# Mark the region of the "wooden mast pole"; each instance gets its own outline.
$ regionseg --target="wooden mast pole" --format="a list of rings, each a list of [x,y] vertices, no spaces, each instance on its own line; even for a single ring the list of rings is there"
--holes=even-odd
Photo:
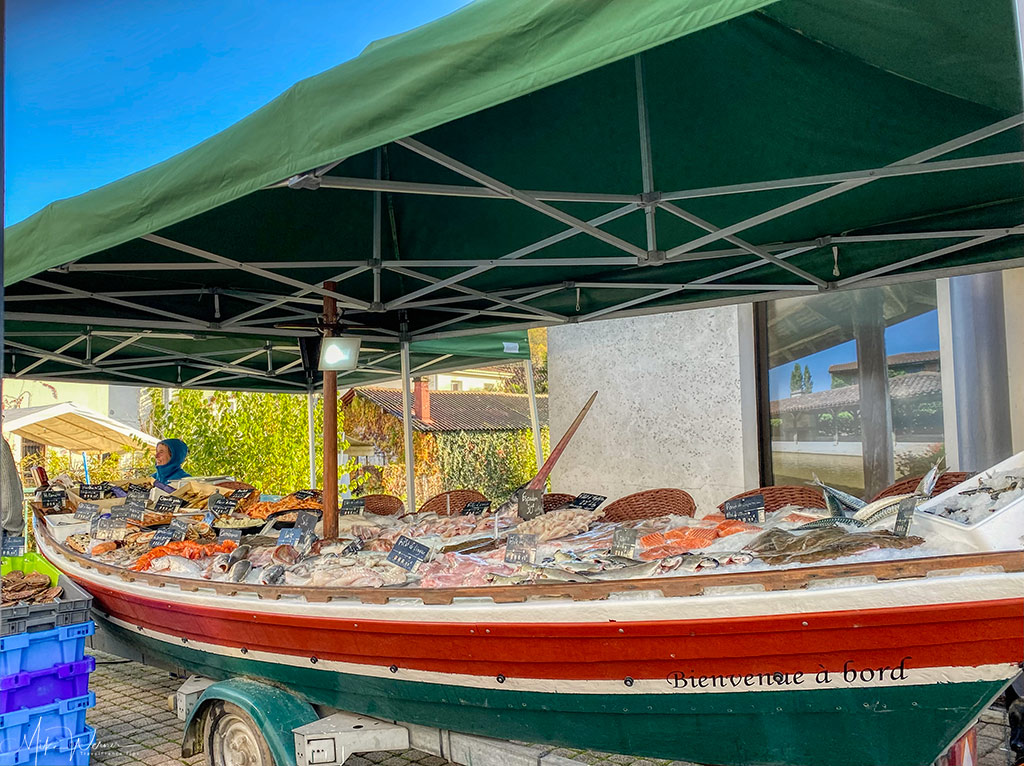
[[[338,433],[337,410],[337,372],[333,370],[324,370],[323,375],[324,424],[323,431],[323,538],[335,538],[338,534]],[[337,320],[337,306],[335,297],[323,296],[323,309],[325,324],[324,338],[333,336],[333,329]],[[337,283],[329,281],[324,283],[324,289],[336,291]]]

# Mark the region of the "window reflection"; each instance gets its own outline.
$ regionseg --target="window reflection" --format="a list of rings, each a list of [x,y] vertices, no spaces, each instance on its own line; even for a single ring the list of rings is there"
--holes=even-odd
[[[827,483],[868,499],[895,479],[924,473],[943,453],[942,395],[935,285],[932,281],[774,301],[768,304],[767,316],[772,460],[776,484],[802,484],[816,474]]]

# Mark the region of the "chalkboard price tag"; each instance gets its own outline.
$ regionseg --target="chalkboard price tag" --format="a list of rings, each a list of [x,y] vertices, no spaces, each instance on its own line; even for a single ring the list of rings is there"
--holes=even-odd
[[[102,485],[94,484],[81,484],[79,488],[79,496],[84,500],[95,500],[102,499],[104,492]]]
[[[130,483],[126,489],[127,493],[141,493],[145,494],[148,499],[149,492],[149,487],[140,484]]]
[[[98,515],[99,511],[99,506],[94,503],[83,502],[79,504],[75,512],[74,517],[77,520],[87,521]]]
[[[508,563],[522,564],[527,563],[535,563],[538,541],[537,534],[517,534],[513,533],[508,535],[504,561]]]
[[[165,496],[157,500],[155,506],[156,512],[163,513],[172,513],[184,506],[185,500],[179,497]]]
[[[751,523],[765,523],[765,501],[763,493],[726,501],[723,505],[723,511],[726,518]]]
[[[129,515],[129,509],[127,505],[119,505],[117,506],[113,506],[110,510],[110,516],[114,519],[127,519]]]
[[[612,543],[611,554],[617,556],[633,559],[636,559],[636,553],[638,533],[637,529],[621,528],[614,531]]]
[[[219,496],[213,499],[210,503],[208,507],[215,515],[229,514],[235,511],[238,501],[228,497]]]
[[[364,514],[366,502],[364,498],[350,498],[342,500],[340,515],[349,515]]]
[[[181,518],[172,520],[169,526],[176,531],[180,530],[183,535],[187,532],[189,524],[188,520]]]
[[[319,519],[317,514],[308,512],[299,511],[296,516],[295,527],[300,529],[304,533],[312,534],[315,527]]]
[[[518,506],[518,515],[524,520],[528,520],[544,514],[543,499],[543,491],[538,489],[533,490],[527,489],[522,491]]]
[[[144,518],[146,511],[145,507],[126,505],[128,512],[127,518],[135,521],[142,522]]]
[[[99,518],[94,536],[98,539],[104,540],[123,541],[127,532],[126,519],[122,517],[118,519],[112,516]]]
[[[365,548],[365,542],[361,539],[356,539],[341,551],[341,556],[352,556]]]
[[[280,545],[290,545],[297,548],[303,535],[303,530],[297,527],[290,528],[281,530],[278,537],[277,544]]]
[[[237,528],[231,529],[221,529],[218,535],[218,541],[222,542],[229,540],[237,543],[240,542],[242,534],[242,530]]]
[[[484,514],[491,508],[491,501],[473,501],[466,504],[461,512],[461,515],[473,515],[478,516]]]
[[[293,495],[297,500],[304,500],[308,499],[315,498],[318,494],[317,490],[311,489],[304,489],[296,491]]]
[[[145,509],[147,500],[136,495],[129,495],[125,500],[123,504],[128,508],[133,510],[136,509]]]
[[[233,491],[228,497],[228,499],[233,500],[237,503],[240,503],[254,494],[255,489],[249,488],[241,488]]]
[[[170,543],[175,539],[175,530],[170,526],[164,526],[157,529],[150,542],[150,548],[152,548]]]
[[[56,508],[63,507],[66,495],[65,490],[44,490],[41,494],[41,503],[44,508]]]
[[[414,571],[426,558],[429,552],[428,547],[403,535],[399,537],[386,560],[408,571]]]
[[[590,511],[594,511],[606,500],[605,496],[587,493],[582,493],[575,498],[571,505],[574,507],[584,509]]]
[[[109,489],[113,496],[119,498],[123,498],[127,497],[127,492],[119,487],[115,486],[111,486]]]
[[[130,491],[127,495],[126,501],[144,504],[149,500],[149,493],[144,491]]]
[[[6,557],[18,557],[24,555],[25,541],[25,537],[9,535],[4,534],[2,544],[2,555]]]
[[[899,504],[893,532],[896,536],[903,537],[908,535],[918,499],[917,497],[910,497],[902,500]]]

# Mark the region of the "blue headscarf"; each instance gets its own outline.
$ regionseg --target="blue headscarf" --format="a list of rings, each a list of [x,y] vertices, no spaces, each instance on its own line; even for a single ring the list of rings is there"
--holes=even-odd
[[[157,443],[166,446],[170,454],[170,461],[164,465],[157,465],[153,477],[162,482],[186,478],[191,476],[180,467],[188,454],[188,447],[184,442],[178,439],[167,439]]]

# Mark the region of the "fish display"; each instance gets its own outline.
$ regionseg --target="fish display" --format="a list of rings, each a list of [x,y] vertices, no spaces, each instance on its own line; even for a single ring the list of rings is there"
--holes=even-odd
[[[979,477],[969,482],[967,487],[958,493],[944,500],[939,508],[927,508],[926,512],[946,518],[964,525],[974,525],[986,519],[1024,496],[1024,470],[1017,469],[994,471],[989,477]]]

